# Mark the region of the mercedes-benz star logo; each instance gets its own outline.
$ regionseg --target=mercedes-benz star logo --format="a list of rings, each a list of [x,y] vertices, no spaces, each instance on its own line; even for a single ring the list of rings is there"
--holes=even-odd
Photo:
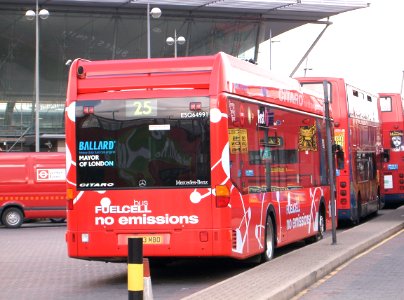
[[[145,187],[146,185],[146,180],[142,179],[143,180],[139,180],[139,187]]]

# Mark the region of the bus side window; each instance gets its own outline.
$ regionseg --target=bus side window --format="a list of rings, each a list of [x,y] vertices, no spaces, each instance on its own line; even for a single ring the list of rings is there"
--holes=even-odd
[[[388,149],[384,149],[382,157],[383,157],[383,162],[389,162],[390,160],[390,150]]]

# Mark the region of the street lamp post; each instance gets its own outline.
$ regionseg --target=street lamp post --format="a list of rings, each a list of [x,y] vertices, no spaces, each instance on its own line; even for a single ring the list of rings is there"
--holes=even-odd
[[[308,67],[308,58],[307,56],[304,70],[304,77],[306,77],[307,71],[310,71],[314,69]]]
[[[176,29],[174,33],[174,38],[170,37],[169,36],[166,40],[166,43],[170,46],[174,44],[174,56],[176,59],[177,55],[177,42],[179,45],[183,45],[186,41],[184,37],[182,36],[177,37]]]
[[[272,37],[272,31],[270,28],[269,37],[269,69],[272,70],[272,44],[277,42],[281,42],[280,41],[276,40],[273,40]]]
[[[156,7],[154,7],[151,11],[150,9],[150,5],[151,4],[147,3],[147,58],[151,58],[151,54],[150,29],[150,15],[154,18],[156,19],[160,17],[162,13],[160,9]]]
[[[33,20],[35,17],[35,151],[38,152],[40,151],[39,125],[39,113],[40,109],[39,100],[39,24],[38,15],[42,19],[47,19],[49,15],[49,11],[45,9],[39,10],[38,0],[36,0],[36,11],[28,10],[25,15],[28,20]]]

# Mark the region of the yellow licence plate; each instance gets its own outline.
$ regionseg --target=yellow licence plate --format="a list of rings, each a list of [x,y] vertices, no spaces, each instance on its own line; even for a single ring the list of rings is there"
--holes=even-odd
[[[143,240],[143,244],[163,244],[163,236],[159,235],[150,235],[148,236],[142,236]]]

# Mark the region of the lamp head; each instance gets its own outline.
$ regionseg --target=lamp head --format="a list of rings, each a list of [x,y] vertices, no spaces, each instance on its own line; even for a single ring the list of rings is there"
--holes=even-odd
[[[33,10],[30,10],[26,11],[25,15],[27,19],[28,20],[32,20],[34,19],[36,14],[35,13]]]
[[[49,11],[45,9],[41,9],[39,12],[39,17],[42,19],[47,19],[49,16]]]
[[[186,41],[184,37],[183,36],[179,36],[177,39],[177,42],[179,45],[183,45],[185,42]]]
[[[156,7],[155,7],[151,9],[150,14],[154,19],[155,17],[155,19],[160,17],[162,13],[160,9]]]
[[[168,37],[166,40],[166,43],[170,46],[174,44],[174,39],[172,37]]]

